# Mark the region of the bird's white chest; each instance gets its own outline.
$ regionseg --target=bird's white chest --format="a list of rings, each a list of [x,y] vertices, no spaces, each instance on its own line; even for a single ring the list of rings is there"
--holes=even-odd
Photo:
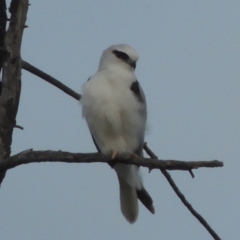
[[[83,88],[82,104],[83,110],[83,114],[88,124],[90,130],[98,146],[103,153],[108,153],[112,151],[123,152],[130,152],[134,151],[139,143],[139,137],[142,133],[138,130],[145,128],[145,122],[141,120],[139,113],[140,104],[137,100],[130,88],[131,85],[134,80],[127,78],[128,77],[119,79],[115,76],[114,81],[112,77],[105,78],[100,75],[95,77],[85,84]]]

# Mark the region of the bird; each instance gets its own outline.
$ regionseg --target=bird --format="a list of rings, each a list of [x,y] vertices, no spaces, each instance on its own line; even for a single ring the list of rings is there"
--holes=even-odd
[[[136,64],[139,57],[136,51],[130,46],[126,44],[117,44],[109,47],[103,51],[97,72],[88,79],[82,86],[82,97],[80,101],[82,108],[82,114],[86,121],[94,143],[98,151],[103,155],[111,158],[114,164],[114,159],[124,156],[133,156],[135,154],[143,158],[143,150],[147,116],[147,109],[145,96],[140,84],[136,77],[135,72]],[[115,163],[114,168],[118,177],[120,193],[120,203],[121,211],[123,215],[129,223],[133,223],[137,220],[139,211],[138,200],[153,214],[155,213],[152,198],[144,187],[138,166],[134,165]]]

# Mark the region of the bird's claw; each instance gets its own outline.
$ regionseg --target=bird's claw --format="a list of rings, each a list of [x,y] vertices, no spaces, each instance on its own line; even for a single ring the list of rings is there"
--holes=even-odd
[[[118,154],[116,151],[113,151],[111,157],[112,160],[115,159]]]

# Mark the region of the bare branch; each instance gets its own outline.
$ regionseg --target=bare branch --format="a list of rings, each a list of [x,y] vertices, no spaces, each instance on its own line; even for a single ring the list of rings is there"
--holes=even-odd
[[[205,167],[222,167],[223,163],[217,160],[209,161],[188,161],[190,162],[171,160],[160,160],[145,158],[141,158],[137,156],[125,156],[115,160],[109,159],[105,157],[98,153],[74,153],[58,151],[34,151],[30,149],[19,153],[0,163],[0,171],[10,169],[22,164],[46,162],[55,162],[78,163],[93,163],[97,162],[112,163],[121,163],[132,164],[153,169],[183,170],[195,169]]]
[[[207,230],[212,236],[215,240],[221,240],[219,236],[217,234],[210,226],[206,221],[192,206],[181,192],[173,180],[171,176],[166,170],[166,168],[160,168],[160,170],[167,180],[173,189],[176,194],[180,199],[182,202],[188,209],[198,220]],[[145,142],[144,149],[150,157],[157,160],[158,159],[156,155],[149,149],[146,143]]]
[[[23,60],[22,61],[22,68],[35,75],[43,79],[49,83],[50,83],[58,88],[64,92],[77,100],[80,100],[81,96],[81,95],[77,93],[59,81],[37,68],[27,62]]]
[[[17,128],[23,130],[25,129],[23,127],[19,125],[15,125],[14,128]]]
[[[6,25],[7,21],[6,6],[6,1],[4,0],[0,0],[0,73],[3,66],[3,64],[6,60],[8,55],[8,53],[5,47],[5,41]],[[1,78],[0,80],[1,82]],[[1,95],[1,91],[0,93]]]
[[[6,61],[3,67],[3,73],[1,90],[0,103],[0,162],[5,159],[9,158],[11,152],[12,134],[15,123],[16,116],[18,109],[21,87],[21,57],[20,53],[22,38],[28,7],[28,0],[12,0],[9,10],[11,15],[9,26],[5,36],[5,44],[4,48],[8,52]],[[5,176],[5,172],[0,172],[0,184]]]

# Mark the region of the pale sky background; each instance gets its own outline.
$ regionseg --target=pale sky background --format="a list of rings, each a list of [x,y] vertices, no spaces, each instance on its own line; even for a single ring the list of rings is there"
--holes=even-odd
[[[154,152],[162,159],[191,160],[207,160],[218,159],[224,161],[225,167],[214,169],[202,169],[194,171],[195,179],[191,179],[189,172],[175,171],[171,173],[178,186],[193,206],[207,221],[222,239],[233,240],[240,239],[240,196],[239,192],[240,178],[240,52],[240,1],[206,0],[192,1],[142,1],[91,1],[87,0],[51,1],[31,1],[27,22],[29,28],[25,29],[22,47],[22,58],[58,79],[76,91],[80,91],[82,85],[97,69],[100,56],[103,50],[112,44],[127,43],[136,49],[140,56],[136,72],[147,97],[148,109],[148,131],[146,140]],[[43,163],[25,165],[9,170],[0,190],[0,240],[74,240],[78,239],[137,240],[209,240],[213,238],[182,204],[160,172],[154,169],[149,175],[147,169],[142,169],[142,175],[146,187],[154,199],[156,214],[152,216],[141,204],[138,221],[132,225],[126,222],[120,211],[118,182],[115,172],[106,164],[84,164]],[[35,150],[59,150],[75,152],[96,152],[95,148],[84,120],[81,116],[81,108],[76,101],[59,90],[28,72],[23,71],[21,100],[17,117],[17,123],[24,127],[24,131],[15,129],[12,154],[31,148]]]

